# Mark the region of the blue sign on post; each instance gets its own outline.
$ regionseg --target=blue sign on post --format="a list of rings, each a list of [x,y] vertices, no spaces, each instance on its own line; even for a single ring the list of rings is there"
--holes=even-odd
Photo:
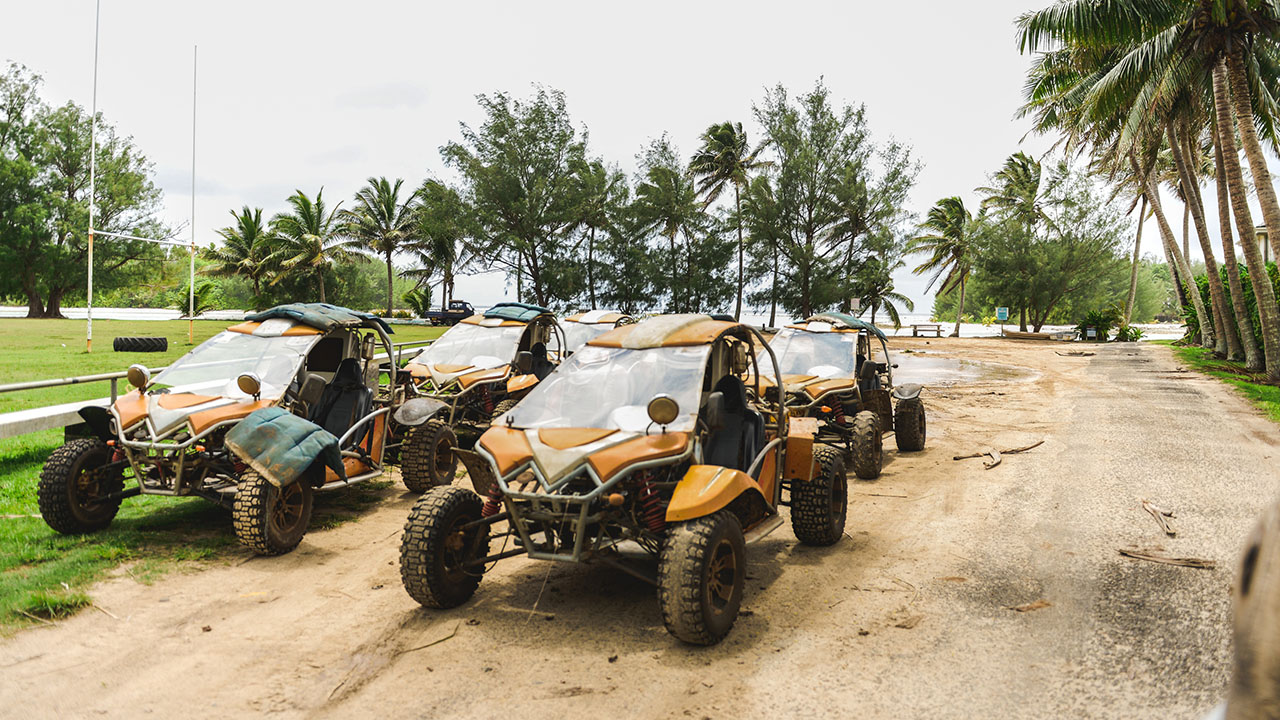
[[[1009,307],[997,307],[996,309],[997,317],[998,322],[1004,322],[1008,320],[1009,314]]]

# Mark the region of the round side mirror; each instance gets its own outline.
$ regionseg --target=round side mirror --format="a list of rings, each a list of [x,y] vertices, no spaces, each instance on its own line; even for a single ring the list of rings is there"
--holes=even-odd
[[[127,370],[127,379],[130,384],[141,392],[150,384],[150,370],[141,364],[133,364]]]
[[[679,406],[675,399],[665,394],[659,394],[652,398],[647,407],[648,415],[652,422],[661,426],[665,426],[675,421],[679,414]]]
[[[259,377],[255,373],[250,372],[239,375],[237,379],[237,386],[243,392],[256,398],[258,397],[261,389],[261,382]]]

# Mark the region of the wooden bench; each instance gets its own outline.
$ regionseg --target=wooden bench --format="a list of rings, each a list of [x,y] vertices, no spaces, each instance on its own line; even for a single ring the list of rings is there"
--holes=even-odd
[[[912,324],[912,337],[918,337],[930,334],[934,337],[942,338],[942,328],[941,324]]]

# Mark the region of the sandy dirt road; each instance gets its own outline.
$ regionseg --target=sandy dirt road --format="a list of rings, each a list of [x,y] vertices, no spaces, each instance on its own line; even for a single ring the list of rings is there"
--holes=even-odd
[[[905,340],[894,346],[925,350],[924,358],[965,357],[1025,368],[974,374],[967,383],[927,389],[930,437],[925,453],[888,453],[885,474],[873,483],[851,480],[848,537],[832,548],[801,547],[786,525],[748,551],[749,575],[743,614],[727,641],[713,648],[683,647],[665,632],[651,587],[611,569],[507,560],[486,577],[473,601],[453,611],[422,610],[401,590],[397,564],[398,533],[414,497],[393,488],[362,520],[308,535],[299,550],[282,558],[237,560],[141,585],[122,574],[91,589],[97,604],[117,618],[90,609],[52,628],[35,628],[0,642],[0,715],[11,717],[220,717],[267,713],[284,717],[492,718],[643,717],[1197,718],[1215,704],[1225,690],[1229,672],[1229,588],[1240,548],[1255,517],[1280,489],[1275,459],[1280,432],[1222,384],[1179,369],[1168,348],[1143,344],[1096,347],[1094,357],[1062,357],[1063,344],[984,340]],[[1219,561],[1215,571],[1172,567],[1123,558],[1118,547],[1149,546]],[[951,456],[986,446],[1015,447],[1044,438],[1046,444],[985,471],[980,460],[952,461]],[[1143,497],[1177,512],[1178,538],[1167,539],[1138,505]],[[1009,609],[1044,599],[1050,606],[1025,613]]]

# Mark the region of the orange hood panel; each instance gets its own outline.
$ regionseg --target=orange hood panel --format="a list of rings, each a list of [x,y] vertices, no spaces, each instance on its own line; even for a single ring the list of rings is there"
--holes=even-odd
[[[533,455],[532,449],[527,440],[524,431],[516,429],[498,426],[489,428],[477,442],[491,454],[497,463],[499,475],[505,476],[515,468],[530,460]]]
[[[615,430],[588,428],[547,428],[538,430],[538,438],[541,443],[558,450],[564,450],[592,443],[614,434]]]
[[[689,441],[689,433],[673,432],[656,435],[641,436],[598,451],[590,456],[589,462],[603,482],[606,481],[621,470],[637,462],[679,456],[686,451]]]
[[[114,407],[120,419],[122,429],[127,429],[147,416],[147,404],[145,398],[136,389],[117,398]]]
[[[269,400],[261,400],[257,401],[248,401],[229,405],[225,405],[194,413],[188,418],[192,428],[196,434],[202,433],[210,427],[223,421],[243,418],[257,410],[272,406],[275,401]]]

